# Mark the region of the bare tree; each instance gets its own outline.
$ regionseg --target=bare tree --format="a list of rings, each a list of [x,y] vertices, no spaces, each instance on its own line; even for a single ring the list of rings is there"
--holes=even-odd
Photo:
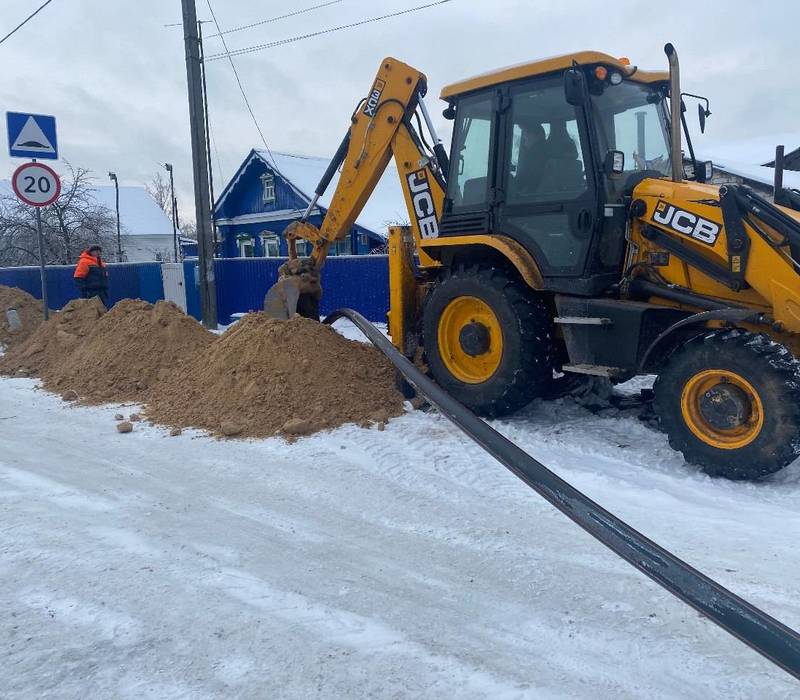
[[[181,227],[181,235],[185,237],[197,240],[196,224],[192,221],[185,221]]]
[[[90,171],[66,163],[69,172],[67,176],[61,178],[62,189],[58,201],[41,210],[46,264],[73,264],[82,250],[92,244],[97,244],[108,250],[115,249],[116,221],[114,212],[97,202],[92,191]],[[13,194],[0,195],[0,265],[9,266],[33,265],[38,263],[38,247],[35,212],[32,207],[22,204]]]
[[[170,183],[168,178],[163,177],[161,173],[157,172],[151,179],[150,183],[145,186],[146,190],[170,219],[172,222],[173,214],[171,196],[172,195]],[[179,236],[196,238],[195,226],[189,222],[180,223],[178,212],[178,208],[177,201],[174,201],[175,217],[177,225],[179,229]]]
[[[150,195],[158,204],[171,220],[172,218],[172,213],[171,190],[169,180],[163,177],[161,173],[157,172],[151,179],[152,180],[144,187]]]

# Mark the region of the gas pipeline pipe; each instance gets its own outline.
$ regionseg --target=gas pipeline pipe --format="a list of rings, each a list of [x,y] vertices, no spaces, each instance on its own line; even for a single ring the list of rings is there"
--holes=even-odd
[[[634,567],[701,614],[796,678],[800,679],[800,634],[721,585],[666,550],[596,503],[505,437],[454,399],[412,364],[381,332],[359,313],[350,309],[338,309],[323,320],[329,325],[342,318],[350,320],[392,363],[411,385],[460,430],[562,513]]]

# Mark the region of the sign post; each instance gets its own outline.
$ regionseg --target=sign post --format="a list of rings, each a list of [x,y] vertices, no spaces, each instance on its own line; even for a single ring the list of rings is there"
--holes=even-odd
[[[46,277],[45,251],[40,208],[50,205],[58,199],[61,191],[61,182],[56,172],[49,166],[36,162],[36,159],[58,159],[58,150],[56,120],[54,116],[27,113],[7,112],[6,119],[8,138],[9,156],[19,158],[32,158],[33,162],[24,164],[16,169],[12,177],[12,187],[19,200],[35,208],[44,320],[48,320],[49,312]]]
[[[36,212],[37,230],[40,272],[42,295],[43,311],[45,321],[49,320],[49,309],[47,287],[47,281],[44,246],[44,239],[42,231],[41,214],[41,209],[36,206]]]
[[[35,208],[36,216],[41,283],[44,319],[49,319],[44,241],[41,217],[41,208],[50,205],[58,199],[61,191],[60,179],[55,171],[48,166],[34,161],[20,166],[16,169],[12,177],[12,187],[19,200]]]

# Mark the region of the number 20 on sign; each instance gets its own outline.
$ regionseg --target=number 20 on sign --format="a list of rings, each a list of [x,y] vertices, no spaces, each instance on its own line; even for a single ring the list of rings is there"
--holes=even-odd
[[[42,207],[50,205],[58,199],[61,189],[60,179],[55,171],[48,166],[37,162],[24,164],[15,170],[12,179],[12,185],[15,193],[19,200],[33,207]]]

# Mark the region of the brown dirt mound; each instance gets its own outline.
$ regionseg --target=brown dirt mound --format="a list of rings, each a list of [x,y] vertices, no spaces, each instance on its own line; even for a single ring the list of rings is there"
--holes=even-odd
[[[107,311],[98,298],[85,300],[81,299],[70,301],[59,313],[54,313],[46,323],[39,324],[31,335],[24,342],[12,345],[6,355],[0,359],[0,374],[15,375],[34,375],[44,378],[53,375],[80,342],[94,330],[99,318]]]
[[[228,436],[264,437],[279,433],[294,436],[336,427],[346,423],[384,422],[402,412],[403,398],[395,387],[393,367],[375,348],[343,337],[330,327],[299,317],[284,321],[273,320],[262,313],[251,313],[169,378],[155,386],[149,396],[147,415],[149,419],[172,426],[194,426]]]
[[[0,345],[9,348],[19,345],[30,337],[43,321],[42,308],[42,303],[23,290],[17,288],[0,285]],[[9,326],[6,313],[7,309],[16,309],[21,323],[21,328],[12,331]]]
[[[93,403],[107,401],[142,401],[150,387],[170,374],[190,356],[213,342],[215,336],[170,302],[159,301],[154,305],[138,300],[123,300],[107,312],[100,301],[96,299],[71,301],[62,311],[45,324],[26,342],[0,361],[0,371],[11,375],[20,371],[42,377],[45,388],[60,393],[73,389],[83,402]]]
[[[75,389],[83,402],[124,401],[142,401],[151,387],[165,379],[189,358],[213,342],[215,336],[171,302],[160,301],[153,305],[140,300],[122,300],[97,321],[93,330],[52,372],[43,375],[46,387],[61,392],[67,389]]]

